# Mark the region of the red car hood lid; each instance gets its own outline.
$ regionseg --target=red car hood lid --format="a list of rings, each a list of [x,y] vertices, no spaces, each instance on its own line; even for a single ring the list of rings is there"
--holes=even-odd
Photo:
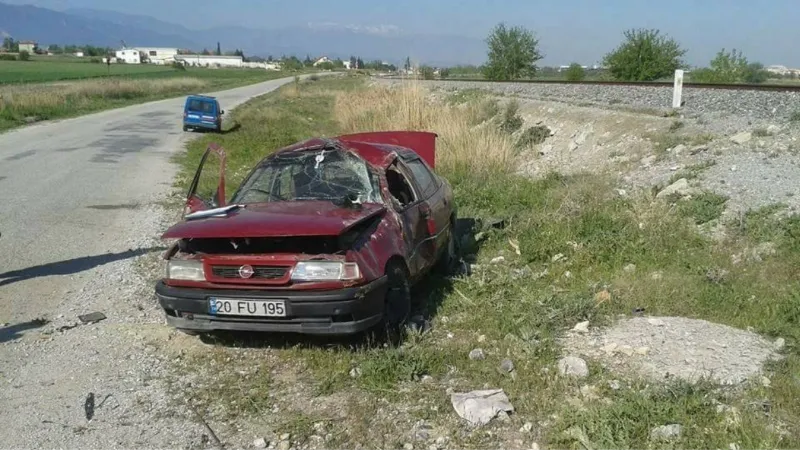
[[[295,201],[291,202],[273,202],[261,204],[252,204],[234,210],[224,217],[212,217],[181,222],[172,226],[163,234],[161,238],[230,238],[261,237],[314,236],[334,236],[339,235],[359,223],[385,211],[385,205],[374,203],[363,204],[360,208],[344,208],[327,201]]]

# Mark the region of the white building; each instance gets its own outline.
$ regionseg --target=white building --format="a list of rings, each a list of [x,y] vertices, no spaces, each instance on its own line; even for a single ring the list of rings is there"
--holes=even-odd
[[[141,64],[141,55],[139,50],[126,48],[127,49],[118,50],[114,53],[118,62],[129,64]]]
[[[243,58],[240,56],[205,55],[175,55],[175,60],[189,66],[206,67],[243,67]]]
[[[331,62],[329,58],[326,56],[323,56],[319,58],[313,63],[314,68],[320,64],[328,62]]]
[[[151,63],[159,65],[168,64],[175,60],[175,58],[178,54],[178,48],[159,48],[137,47],[136,50]]]

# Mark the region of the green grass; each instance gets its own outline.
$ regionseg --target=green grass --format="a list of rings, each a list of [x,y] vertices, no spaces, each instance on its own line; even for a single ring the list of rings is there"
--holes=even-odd
[[[185,71],[150,65],[112,65],[112,77],[105,76],[105,65],[86,63],[34,62],[0,62],[0,95],[5,101],[0,103],[0,131],[37,121],[73,117],[103,110],[193,93],[223,90],[288,76],[290,73],[249,69],[220,69],[190,68]],[[3,64],[25,66],[28,72],[13,71],[5,73]],[[15,76],[23,76],[25,83],[1,84]],[[103,69],[99,72],[92,72],[99,67]],[[91,78],[74,81],[73,78]],[[115,71],[125,72],[114,75]]]
[[[733,442],[744,448],[797,448],[800,444],[800,356],[796,348],[800,335],[800,285],[795,268],[800,264],[800,220],[776,218],[774,209],[757,212],[731,227],[728,239],[720,244],[702,236],[694,224],[717,218],[723,199],[710,193],[697,196],[675,209],[667,203],[615,195],[613,182],[600,176],[552,174],[537,181],[499,171],[481,174],[458,167],[443,174],[452,182],[461,217],[506,219],[507,227],[488,231],[480,243],[469,242],[465,250],[479,265],[470,277],[447,279],[432,277],[423,282],[416,295],[434,325],[429,333],[410,335],[402,345],[385,347],[364,343],[302,341],[281,345],[242,338],[229,345],[256,345],[248,355],[223,346],[203,350],[187,369],[213,370],[216,380],[236,377],[237,364],[211,364],[222,356],[244,358],[268,374],[271,397],[254,410],[267,411],[275,404],[301,415],[252,413],[238,409],[234,422],[252,421],[280,433],[289,428],[309,439],[313,420],[332,420],[339,432],[324,442],[324,448],[399,447],[409,442],[414,423],[423,419],[432,426],[430,442],[414,442],[415,448],[427,448],[437,436],[447,436],[449,448],[530,448],[532,442],[555,448],[661,448],[649,440],[650,428],[670,423],[682,423],[685,433],[673,448],[726,448]],[[699,385],[646,383],[611,373],[590,361],[591,376],[580,383],[556,376],[555,364],[562,351],[556,339],[580,320],[590,320],[595,325],[610,323],[618,314],[629,315],[634,308],[645,308],[647,314],[700,318],[787,339],[786,359],[767,368],[772,387],[735,390]],[[242,128],[226,135],[205,137],[191,144],[180,160],[184,170],[178,184],[184,186],[207,142],[221,142],[230,156],[231,185],[236,184],[253,163],[279,147],[313,135],[333,135],[339,132],[333,112],[333,95],[342,90],[361,89],[358,81],[346,79],[304,83],[255,99],[232,114]],[[470,429],[453,412],[446,389],[458,392],[487,387],[504,389],[516,409],[508,421],[497,420],[483,428]],[[732,256],[767,238],[779,245],[777,253],[758,262],[732,263]],[[231,400],[229,390],[221,394],[197,384],[206,405],[225,407]],[[595,386],[603,401],[574,400],[583,384]],[[725,283],[710,283],[705,274],[710,267],[728,270]],[[739,419],[730,422],[716,409],[717,402],[737,408]],[[496,369],[504,357],[515,361],[514,378]],[[466,356],[475,347],[482,347],[487,359],[473,362]],[[615,392],[606,386],[612,378],[623,380],[626,387]],[[595,293],[607,289],[612,301],[597,303]],[[535,424],[532,435],[517,431],[526,421]],[[236,387],[258,401],[245,381]],[[506,258],[502,264],[489,264],[498,254]],[[771,406],[768,415],[758,406],[766,402]],[[622,269],[631,263],[637,267],[633,272]],[[657,281],[650,275],[657,271],[663,275]],[[518,256],[509,242],[519,244]]]
[[[70,62],[61,60],[56,62],[46,61],[0,61],[0,84],[46,82],[81,79],[112,76],[148,76],[171,75],[175,70],[167,66],[160,66],[148,64],[113,64],[110,68],[105,64],[78,62]]]

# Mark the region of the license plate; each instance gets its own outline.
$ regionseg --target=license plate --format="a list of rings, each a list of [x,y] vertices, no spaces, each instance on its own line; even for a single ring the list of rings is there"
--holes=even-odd
[[[199,119],[200,116],[199,115],[189,114],[188,113],[187,117],[193,119]]]
[[[234,299],[209,298],[210,315],[219,315],[250,316],[275,317],[286,317],[286,308],[284,300],[256,300]]]

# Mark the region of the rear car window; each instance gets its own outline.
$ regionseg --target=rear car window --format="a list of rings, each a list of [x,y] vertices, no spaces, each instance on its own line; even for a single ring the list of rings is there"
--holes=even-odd
[[[210,102],[195,99],[191,99],[189,102],[188,110],[195,111],[206,113],[210,113],[213,112],[213,104]]]

